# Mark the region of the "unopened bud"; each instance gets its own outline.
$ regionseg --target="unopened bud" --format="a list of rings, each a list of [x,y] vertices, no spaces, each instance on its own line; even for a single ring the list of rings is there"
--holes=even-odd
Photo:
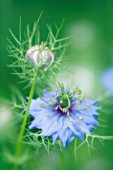
[[[28,63],[32,64],[36,67],[41,66],[42,69],[46,69],[50,67],[52,64],[54,60],[54,55],[52,51],[47,47],[43,45],[34,45],[36,46],[31,46],[33,47],[29,48],[26,54],[26,59]]]

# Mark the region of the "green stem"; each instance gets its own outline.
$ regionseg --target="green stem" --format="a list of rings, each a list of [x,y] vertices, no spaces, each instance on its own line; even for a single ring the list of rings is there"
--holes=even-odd
[[[23,137],[25,130],[27,120],[30,108],[31,101],[33,97],[34,92],[37,80],[37,72],[36,75],[35,74],[34,78],[30,91],[28,102],[26,111],[24,115],[24,117],[21,128],[19,134],[16,147],[15,155],[15,159],[14,170],[17,170],[18,168],[18,159],[21,153],[22,149],[22,142],[21,141]]]

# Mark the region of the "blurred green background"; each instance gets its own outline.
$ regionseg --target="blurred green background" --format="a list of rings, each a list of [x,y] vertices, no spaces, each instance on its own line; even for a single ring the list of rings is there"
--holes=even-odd
[[[46,35],[46,24],[54,25],[54,23],[61,24],[63,18],[66,19],[61,33],[61,37],[69,35],[72,35],[72,43],[69,49],[70,60],[68,69],[64,71],[62,75],[58,76],[63,81],[69,81],[74,80],[71,84],[79,85],[84,92],[85,93],[92,97],[94,97],[101,94],[101,85],[100,76],[103,70],[109,67],[113,66],[113,0],[59,0],[55,1],[51,0],[0,0],[0,68],[0,98],[11,99],[12,93],[11,87],[12,85],[20,89],[24,94],[28,94],[28,91],[23,90],[23,87],[16,82],[19,82],[19,78],[10,74],[14,71],[7,67],[9,63],[9,59],[6,48],[7,42],[7,37],[10,37],[8,29],[11,28],[18,38],[19,18],[21,15],[22,19],[22,31],[24,32],[28,23],[32,27],[34,21],[38,19],[40,13],[43,11],[43,16],[40,23],[42,32],[42,41]],[[66,169],[71,170],[91,170],[95,169],[100,170],[113,170],[113,141],[105,141],[104,146],[97,141],[95,144],[95,148],[91,153],[91,157],[88,156],[87,148],[85,147],[81,148],[78,152],[77,160],[74,160],[74,156],[71,152],[72,149],[65,149],[65,163]],[[49,155],[45,153],[42,157],[38,156],[34,158],[34,162],[29,162],[24,169],[31,169],[48,170],[61,169],[60,164],[58,152],[54,152]],[[103,104],[106,111],[108,115],[105,114],[107,128],[101,127],[99,133],[103,135],[113,135],[113,107],[111,101],[106,107],[106,103]],[[0,169],[3,170],[12,169],[10,163],[9,165],[3,155],[3,149],[8,147],[10,151],[11,146],[7,143],[7,139],[8,133],[5,133],[1,139],[0,152]],[[1,103],[0,108],[7,108],[5,112],[0,117],[0,121],[2,121],[9,116],[9,112],[7,107],[2,101]],[[67,72],[69,75],[69,80],[67,77]],[[7,124],[7,120],[5,123]]]

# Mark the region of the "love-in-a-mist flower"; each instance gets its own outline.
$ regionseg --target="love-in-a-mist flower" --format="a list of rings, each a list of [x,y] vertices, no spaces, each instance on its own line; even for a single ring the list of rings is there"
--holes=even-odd
[[[74,91],[64,89],[63,85],[60,89],[59,87],[58,90],[51,92],[45,92],[43,96],[43,98],[33,99],[31,103],[29,114],[33,116],[35,118],[34,119],[29,127],[30,129],[34,128],[41,129],[42,131],[42,137],[51,136],[53,140],[53,143],[55,143],[57,139],[61,141],[63,145],[64,146],[68,146],[71,141],[75,138],[79,138],[84,141],[84,136],[85,134],[90,136],[91,135],[91,130],[95,130],[95,125],[99,125],[98,120],[97,122],[96,118],[98,115],[97,110],[101,109],[99,107],[95,105],[97,101],[83,98],[82,99],[81,94],[79,89],[72,90]]]
[[[34,65],[36,67],[41,66],[41,68],[45,69],[46,67],[46,69],[51,66],[54,60],[54,55],[52,51],[47,47],[46,48],[46,44],[42,43],[41,45],[36,45],[29,48],[26,54],[26,59],[29,63]]]
[[[103,86],[107,91],[112,93],[113,95],[113,68],[110,68],[108,69],[103,73],[102,78],[102,82]]]

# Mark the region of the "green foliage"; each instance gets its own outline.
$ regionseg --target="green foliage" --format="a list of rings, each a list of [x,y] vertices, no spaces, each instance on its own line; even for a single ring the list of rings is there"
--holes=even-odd
[[[28,24],[27,27],[25,34],[24,32],[24,39],[22,38],[21,23],[21,18],[20,16],[19,31],[19,39],[15,36],[13,32],[9,29],[10,33],[12,37],[12,40],[8,39],[8,44],[7,49],[10,57],[14,58],[14,62],[9,65],[10,68],[11,66],[14,70],[14,74],[13,72],[12,74],[19,76],[21,80],[21,83],[23,83],[27,82],[27,86],[30,86],[33,80],[34,75],[38,69],[38,77],[40,82],[47,82],[50,77],[54,76],[55,79],[55,73],[59,71],[61,71],[62,68],[64,68],[66,63],[65,63],[68,59],[67,55],[66,57],[66,52],[68,47],[70,43],[66,42],[71,38],[69,37],[63,38],[59,38],[59,34],[62,28],[64,20],[62,23],[59,27],[55,24],[55,26],[56,32],[54,33],[51,26],[47,25],[48,33],[47,37],[44,42],[49,49],[54,53],[55,57],[55,59],[51,67],[46,70],[42,70],[41,68],[41,64],[37,67],[33,67],[33,65],[27,62],[26,58],[25,58],[27,50],[31,47],[35,45],[41,45],[43,42],[40,41],[40,36],[39,22],[41,18],[42,14],[41,12],[39,19],[34,24],[32,31],[31,32]]]

